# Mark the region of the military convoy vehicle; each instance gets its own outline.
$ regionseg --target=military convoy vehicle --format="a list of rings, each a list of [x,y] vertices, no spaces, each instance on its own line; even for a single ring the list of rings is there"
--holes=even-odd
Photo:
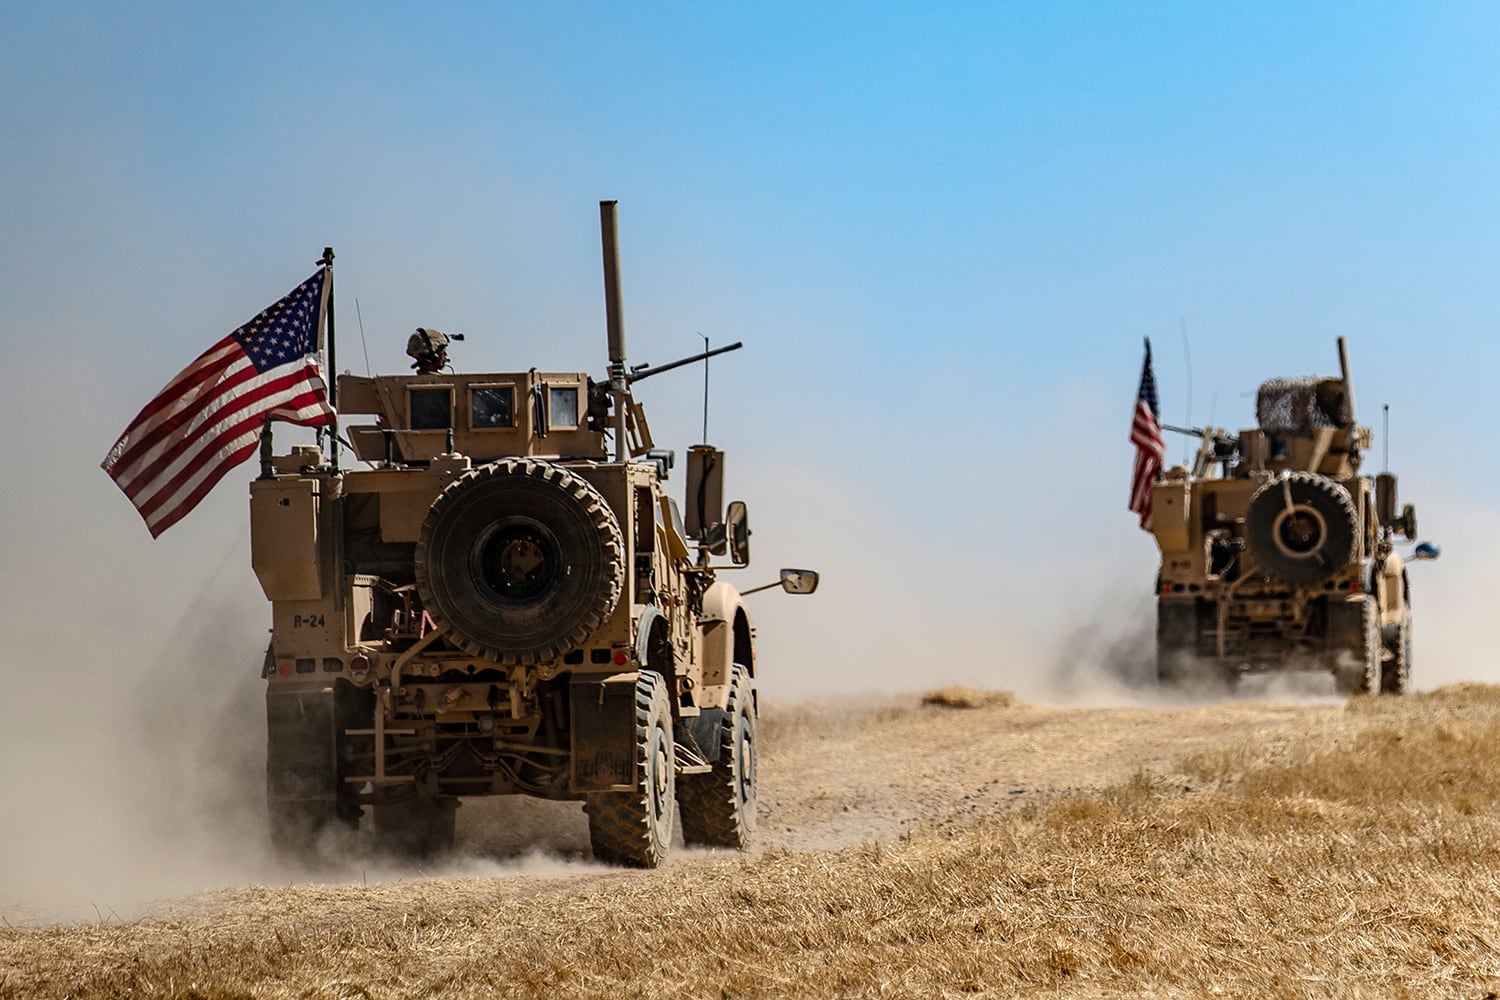
[[[1157,671],[1164,685],[1206,680],[1234,683],[1246,673],[1304,670],[1329,670],[1341,692],[1405,692],[1412,667],[1412,625],[1406,561],[1395,551],[1395,536],[1416,540],[1416,516],[1413,506],[1397,507],[1397,480],[1393,474],[1361,475],[1362,454],[1371,444],[1371,430],[1357,425],[1346,341],[1339,337],[1340,378],[1276,378],[1261,384],[1256,399],[1257,426],[1232,437],[1217,429],[1165,428],[1202,436],[1193,468],[1171,467],[1154,483],[1150,523],[1162,555],[1158,584]],[[1424,543],[1412,554],[1418,559],[1436,557],[1436,547]]]
[[[427,854],[452,844],[456,806],[467,796],[515,794],[584,802],[594,856],[610,862],[654,868],[668,853],[676,813],[686,843],[743,849],[755,831],[757,779],[755,630],[741,595],[710,558],[727,554],[734,568],[748,564],[750,531],[744,503],[723,504],[725,455],[706,443],[687,450],[684,503],[667,493],[674,453],[656,448],[631,385],[647,377],[739,346],[733,345],[667,365],[627,367],[620,299],[615,202],[601,202],[609,357],[608,377],[599,382],[580,372],[454,373],[446,367],[450,336],[420,328],[409,343],[415,374],[338,378],[336,399],[341,420],[363,413],[370,422],[345,428],[352,451],[371,468],[343,471],[311,445],[276,456],[267,431],[262,440],[262,474],[250,489],[253,567],[274,611],[267,659],[268,801],[273,841],[294,850],[326,828],[354,828],[367,808],[379,842],[397,850]],[[812,593],[817,573],[783,569],[780,584],[789,593]]]

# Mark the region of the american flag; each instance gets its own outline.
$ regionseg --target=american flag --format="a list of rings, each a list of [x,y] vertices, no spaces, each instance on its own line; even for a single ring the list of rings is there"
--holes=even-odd
[[[323,313],[327,268],[323,268],[243,326],[216,343],[168,383],[138,414],[111,449],[101,465],[141,514],[154,538],[186,515],[229,470],[254,454],[263,423],[272,419],[308,426],[330,425],[335,419],[315,355]]]
[[[1141,527],[1145,530],[1152,530],[1151,501],[1153,486],[1164,460],[1164,442],[1158,420],[1158,399],[1152,367],[1150,342],[1147,338],[1145,345],[1145,357],[1129,440],[1137,447],[1129,506],[1130,510],[1139,514]]]

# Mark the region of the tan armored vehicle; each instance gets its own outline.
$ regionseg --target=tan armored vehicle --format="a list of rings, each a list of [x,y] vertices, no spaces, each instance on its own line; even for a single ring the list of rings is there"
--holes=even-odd
[[[1203,435],[1193,468],[1173,467],[1153,485],[1152,529],[1163,555],[1158,583],[1157,674],[1166,685],[1204,679],[1234,682],[1245,673],[1303,670],[1330,670],[1341,692],[1404,692],[1410,678],[1412,629],[1406,563],[1394,550],[1394,535],[1416,539],[1415,510],[1409,505],[1397,510],[1396,476],[1384,472],[1372,478],[1360,474],[1362,453],[1371,443],[1370,429],[1357,426],[1346,342],[1339,338],[1340,378],[1270,379],[1259,388],[1256,405],[1257,426],[1232,437],[1215,430],[1168,429]],[[1423,543],[1413,556],[1435,558],[1436,547]]]
[[[371,467],[343,472],[311,446],[277,456],[263,437],[262,477],[251,485],[252,563],[273,609],[273,637],[267,657],[268,797],[273,840],[293,849],[325,827],[353,826],[370,806],[376,835],[391,848],[427,854],[452,843],[455,807],[464,796],[514,794],[585,802],[594,854],[612,862],[652,868],[667,855],[676,812],[687,843],[742,849],[753,835],[756,806],[756,659],[754,629],[740,594],[709,560],[727,553],[735,567],[747,564],[749,528],[743,503],[723,504],[724,453],[704,444],[688,450],[684,504],[667,493],[673,453],[655,448],[631,383],[737,345],[664,366],[627,368],[620,311],[614,202],[601,203],[610,361],[606,383],[575,372],[455,374],[445,370],[448,336],[420,329],[409,344],[415,375],[339,378],[336,401],[342,419],[366,413],[369,423],[346,427],[355,455]],[[818,580],[811,571],[783,570],[783,590],[810,594]]]

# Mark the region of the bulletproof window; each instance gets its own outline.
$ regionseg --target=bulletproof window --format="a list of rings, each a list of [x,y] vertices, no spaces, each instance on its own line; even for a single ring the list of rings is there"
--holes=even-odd
[[[490,428],[509,428],[514,426],[514,388],[510,386],[499,386],[495,387],[475,387],[471,389],[471,427],[475,429]]]
[[[575,385],[571,387],[551,387],[549,394],[549,427],[557,429],[574,429],[579,425],[578,389]]]
[[[445,429],[452,426],[452,387],[434,387],[432,388],[412,388],[409,393],[410,421],[410,429]]]

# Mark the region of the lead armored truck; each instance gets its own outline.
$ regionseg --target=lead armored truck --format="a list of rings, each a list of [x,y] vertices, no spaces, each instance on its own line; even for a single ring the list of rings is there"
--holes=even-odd
[[[464,797],[507,793],[584,802],[595,857],[624,865],[655,867],[668,852],[676,812],[687,843],[742,849],[753,835],[756,811],[756,634],[740,593],[709,563],[712,554],[747,564],[749,527],[743,503],[722,504],[724,453],[704,444],[688,450],[683,506],[667,492],[673,454],[655,448],[631,383],[669,367],[627,369],[619,301],[614,202],[601,202],[610,356],[607,382],[576,372],[453,373],[444,369],[447,337],[423,329],[413,336],[414,375],[338,378],[340,420],[364,414],[368,422],[345,427],[356,457],[372,467],[339,472],[312,446],[276,456],[263,438],[263,475],[251,485],[252,563],[273,610],[272,640],[267,654],[268,802],[273,841],[296,851],[327,828],[353,828],[370,809],[376,837],[395,850],[425,855],[452,844],[456,808]],[[817,574],[789,569],[781,579],[789,593],[812,592]]]
[[[1395,536],[1416,539],[1416,514],[1409,504],[1398,511],[1395,475],[1361,475],[1362,454],[1372,443],[1369,428],[1357,426],[1346,342],[1338,338],[1341,375],[1336,378],[1277,378],[1261,384],[1256,397],[1257,426],[1233,436],[1207,428],[1192,468],[1174,467],[1153,485],[1152,528],[1162,555],[1157,587],[1157,671],[1167,685],[1206,680],[1233,683],[1249,672],[1328,671],[1342,692],[1405,692],[1412,664],[1412,625],[1407,564],[1395,550]],[[1436,548],[1417,545],[1417,558],[1432,558]]]

